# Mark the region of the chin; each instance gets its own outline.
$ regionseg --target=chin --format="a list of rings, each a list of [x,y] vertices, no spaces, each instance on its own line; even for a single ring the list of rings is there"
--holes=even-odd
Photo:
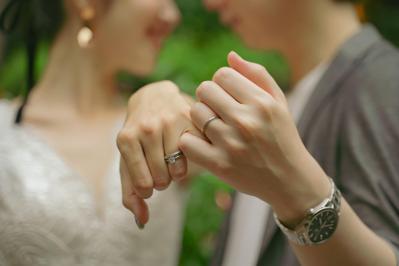
[[[145,77],[151,75],[154,71],[157,65],[158,61],[158,57],[159,53],[154,51],[142,51],[141,55],[139,55],[136,59],[136,60],[130,62],[130,68],[132,71],[132,73],[136,75],[141,77]]]
[[[135,75],[141,77],[147,77],[153,73],[154,72],[154,68],[148,68],[144,69],[145,68],[138,70],[134,71],[136,72],[131,72]]]
[[[249,48],[257,50],[268,50],[268,47],[265,47],[265,45],[261,45],[263,44],[257,40],[252,39],[248,38],[241,38],[246,46]]]
[[[136,65],[132,65],[127,68],[128,72],[136,76],[142,77],[146,77],[150,75],[154,72],[155,68],[155,62],[148,63],[144,63],[143,61],[143,63]]]
[[[243,41],[246,46],[252,49],[263,51],[268,51],[276,49],[277,48],[273,46],[272,42],[265,41],[265,40],[260,38],[257,36],[252,36],[241,34],[239,34],[240,39]]]

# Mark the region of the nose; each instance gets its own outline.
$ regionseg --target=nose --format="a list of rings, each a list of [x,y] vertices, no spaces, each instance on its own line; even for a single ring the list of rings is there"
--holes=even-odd
[[[228,1],[229,0],[203,0],[204,4],[207,9],[212,11],[213,10],[219,11],[224,7],[225,7]]]
[[[168,2],[166,7],[162,9],[162,13],[160,15],[161,20],[166,24],[169,26],[170,30],[172,30],[179,24],[181,19],[181,15],[180,11],[177,6],[174,0],[170,1],[166,1]]]

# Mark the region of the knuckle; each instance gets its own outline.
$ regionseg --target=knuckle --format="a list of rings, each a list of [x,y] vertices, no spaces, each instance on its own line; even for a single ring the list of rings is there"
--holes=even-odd
[[[130,209],[131,208],[131,204],[129,199],[128,198],[124,196],[123,198],[122,196],[122,204],[126,209]]]
[[[153,194],[149,192],[151,192],[153,188],[153,180],[151,176],[147,176],[144,174],[140,176],[136,176],[136,177],[132,179],[133,184],[135,189],[142,197],[149,194]]]
[[[265,67],[259,64],[253,64],[253,68],[255,73],[259,75],[263,75],[267,74],[267,71]]]
[[[137,192],[138,195],[144,199],[148,199],[152,197],[153,193],[153,188],[151,185],[151,187],[146,189],[142,188],[136,188]]]
[[[269,122],[272,121],[273,117],[273,116],[278,115],[281,111],[281,109],[278,103],[268,100],[266,100],[261,103],[263,104],[258,105],[258,109],[262,115],[262,116],[265,120]]]
[[[146,179],[139,179],[141,180],[137,180],[136,183],[135,188],[140,191],[147,191],[152,189],[153,184],[149,181]]]
[[[136,134],[134,134],[134,132],[127,130],[122,130],[118,133],[117,138],[117,140],[116,140],[118,148],[121,150],[123,150],[125,146],[136,139]]]
[[[246,118],[241,116],[234,116],[232,119],[235,126],[239,129],[243,128],[246,129],[251,127],[252,125],[249,120],[249,119]]]
[[[273,114],[279,114],[284,113],[285,109],[283,108],[282,107],[279,103],[274,101],[275,102],[270,103],[269,106],[270,112]]]
[[[260,123],[256,122],[255,119],[250,118],[236,117],[234,121],[234,123],[241,134],[246,138],[251,138],[257,132],[262,129]]]
[[[240,116],[239,116],[236,115],[231,117],[231,121],[234,126],[239,129],[243,127],[245,123],[244,119]]]
[[[163,80],[165,81],[160,81],[159,84],[163,86],[164,86],[165,89],[173,90],[174,91],[179,90],[177,85],[173,82],[170,80]]]
[[[129,135],[127,131],[123,130],[119,132],[117,136],[117,142],[118,146],[121,145],[122,145],[127,142],[127,141],[129,137],[128,135]]]
[[[140,122],[139,125],[139,131],[145,135],[155,135],[158,131],[159,133],[159,126],[155,123],[147,121],[143,122]]]
[[[155,188],[160,191],[163,190],[167,189],[169,186],[171,182],[169,179],[155,179]]]
[[[209,80],[205,80],[207,81],[203,81],[201,84],[202,86],[207,87],[208,87],[208,88],[213,86],[214,84],[214,82]]]
[[[152,164],[151,169],[153,184],[154,188],[157,189],[160,187],[162,188],[164,187],[168,187],[170,183],[170,179],[169,174],[167,171],[162,168],[163,163],[164,164],[163,160],[162,162],[158,162],[158,164],[157,165],[153,165]]]
[[[133,95],[129,97],[128,102],[128,107],[131,107],[135,105],[136,104],[135,99],[137,95],[138,94],[133,94]],[[141,93],[143,89],[142,89],[137,92]]]
[[[196,91],[196,94],[199,99],[204,99],[205,97],[209,92],[212,85],[213,85],[211,81],[203,81],[199,86]]]
[[[254,133],[254,135],[255,135],[260,132],[261,132],[263,127],[262,123],[259,122],[254,120],[249,120],[246,126],[248,131],[250,131]]]
[[[253,102],[252,101],[253,106],[254,106],[259,109],[263,109],[267,107],[268,104],[266,100],[265,102],[265,99],[261,97],[257,97],[252,100]]]
[[[230,74],[232,73],[232,69],[228,67],[223,67],[221,68],[215,72],[214,77],[213,75],[213,80],[216,81],[220,81],[227,78],[229,75]]]
[[[258,112],[268,115],[269,114],[271,110],[270,107],[270,103],[267,103],[269,102],[259,98],[256,98],[253,103],[254,107],[256,108]]]
[[[177,117],[178,116],[165,114],[161,119],[161,124],[162,122],[163,127],[167,128],[171,128],[175,127],[175,126],[178,120]]]
[[[238,156],[242,156],[246,154],[247,152],[247,150],[245,146],[241,143],[235,140],[228,139],[227,141],[226,139],[227,145],[226,147],[230,155]]]
[[[166,91],[171,92],[171,91],[175,92],[180,90],[179,89],[177,85],[173,82],[169,80],[164,80],[156,82],[147,85],[141,88],[140,91],[147,90],[157,90],[161,89],[162,91]]]

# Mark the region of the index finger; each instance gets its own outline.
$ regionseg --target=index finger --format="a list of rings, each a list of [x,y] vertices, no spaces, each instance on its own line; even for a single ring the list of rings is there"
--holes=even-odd
[[[242,104],[251,104],[257,100],[266,98],[271,99],[272,97],[270,94],[261,88],[256,84],[240,73],[234,69],[229,67],[223,67],[216,72],[212,80],[221,87],[237,101]]]
[[[139,196],[143,198],[148,198],[152,196],[153,192],[153,181],[143,150],[141,143],[137,135],[127,130],[122,130],[118,136],[117,144],[124,161],[132,182],[134,190],[137,194]]]

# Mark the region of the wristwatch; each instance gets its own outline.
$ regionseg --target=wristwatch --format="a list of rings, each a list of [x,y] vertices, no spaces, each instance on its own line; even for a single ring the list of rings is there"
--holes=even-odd
[[[332,179],[330,179],[331,187],[331,193],[329,197],[321,202],[320,204],[308,210],[306,216],[303,221],[298,224],[294,229],[289,229],[280,221],[274,212],[274,218],[278,226],[291,242],[301,245],[315,245],[323,243],[330,239],[336,230],[339,221],[341,202],[341,194]]]

